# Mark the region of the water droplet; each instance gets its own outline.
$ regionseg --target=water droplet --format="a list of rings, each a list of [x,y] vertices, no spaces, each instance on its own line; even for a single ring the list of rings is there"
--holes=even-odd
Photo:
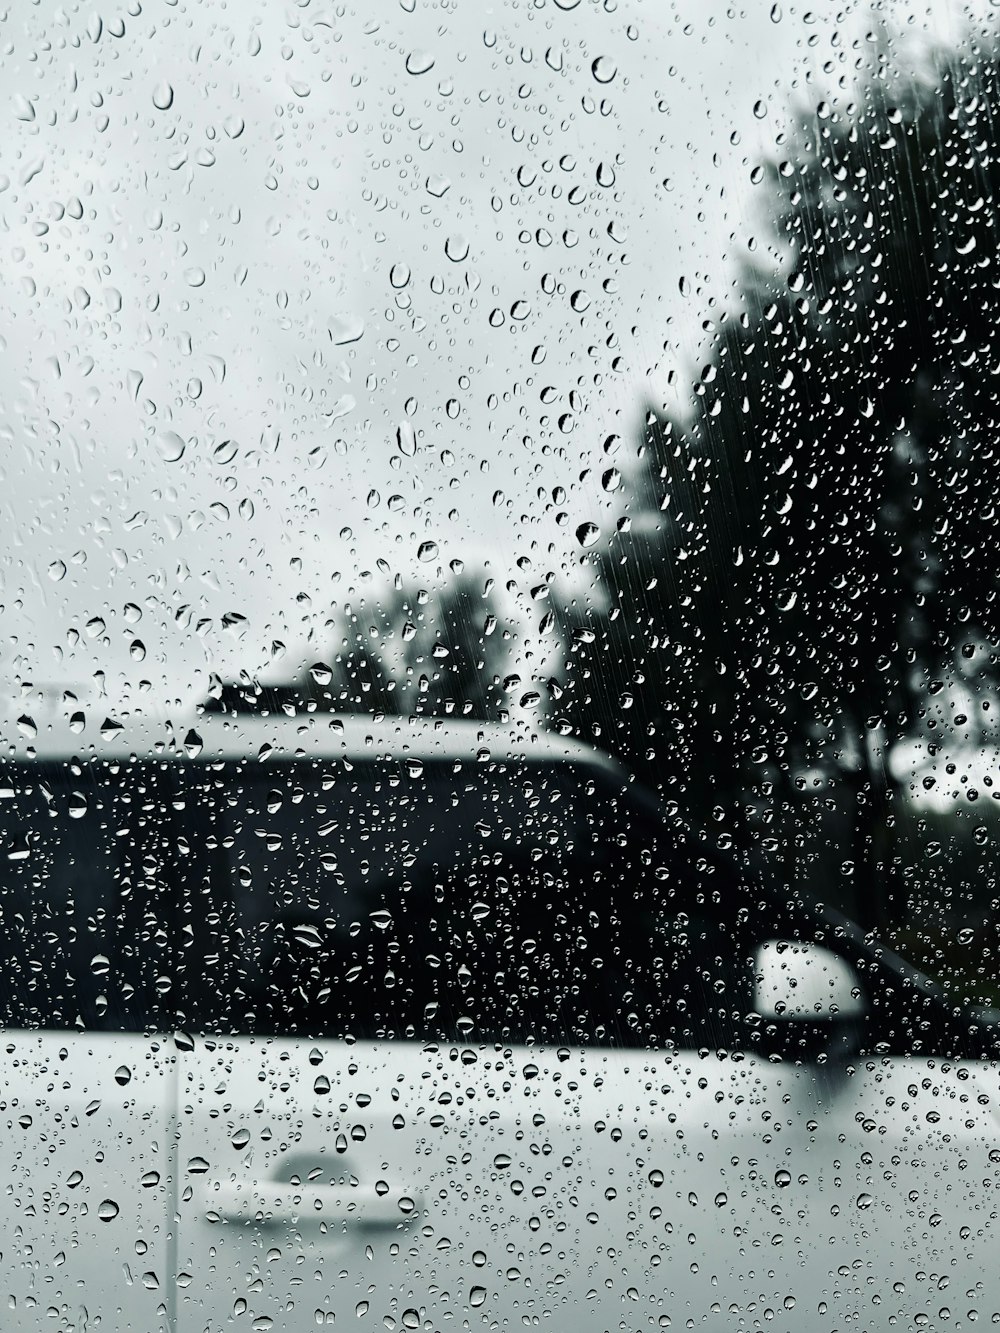
[[[67,1179],[67,1187],[73,1189],[80,1185],[84,1179],[82,1172],[78,1170],[74,1170]]]
[[[87,799],[81,792],[73,791],[70,796],[67,805],[68,813],[71,818],[78,819],[85,816],[89,808]]]
[[[579,525],[576,530],[576,537],[581,546],[586,548],[594,545],[598,540],[600,533],[599,527],[592,522],[586,522]]]
[[[369,1301],[359,1301],[356,1306],[356,1314],[358,1318],[362,1318],[368,1313],[369,1307]]]
[[[197,266],[190,266],[184,273],[185,280],[190,287],[195,288],[199,288],[205,285],[206,277],[205,271],[201,268]]]
[[[34,106],[21,94],[16,94],[13,99],[13,106],[14,116],[18,119],[24,122],[32,122],[35,118],[35,113]]]
[[[22,715],[17,720],[17,726],[22,735],[29,739],[36,738],[38,729],[37,725],[33,719],[27,715]]]
[[[65,578],[67,571],[67,565],[61,560],[57,560],[48,565],[48,576],[52,581],[57,582]]]
[[[728,1201],[728,1195],[724,1192],[718,1192],[714,1198],[714,1202],[717,1207],[724,1207]]]
[[[120,1214],[120,1207],[114,1200],[106,1199],[101,1202],[98,1207],[98,1216],[102,1222],[111,1222]]]
[[[774,1181],[776,1186],[780,1188],[784,1188],[790,1185],[791,1181],[791,1175],[789,1171],[785,1169],[778,1169],[775,1174]]]
[[[198,1156],[194,1156],[188,1160],[187,1167],[188,1172],[194,1174],[206,1174],[210,1168],[210,1164],[204,1157]]]
[[[857,1198],[856,1203],[857,1207],[862,1210],[865,1210],[871,1207],[874,1201],[872,1196],[867,1193],[861,1193]]]
[[[247,1129],[239,1129],[233,1136],[231,1140],[232,1146],[238,1150],[242,1150],[249,1144],[251,1136]]]
[[[622,479],[621,474],[617,468],[613,467],[604,472],[602,479],[602,486],[605,491],[610,492],[617,491],[621,485]]]
[[[656,1169],[650,1171],[648,1177],[650,1184],[656,1188],[662,1187],[664,1180],[664,1174],[662,1170]]]
[[[445,253],[448,259],[454,262],[462,262],[468,257],[470,248],[467,238],[460,233],[447,237],[445,244]]]
[[[470,1305],[474,1308],[478,1308],[484,1304],[487,1295],[485,1287],[477,1285],[470,1288],[469,1299]]]
[[[449,178],[443,175],[437,174],[428,176],[426,183],[426,189],[429,194],[436,198],[441,198],[451,187],[451,182]]]
[[[195,758],[199,756],[203,749],[203,739],[192,729],[187,732],[183,742],[185,753],[191,758]]]
[[[403,421],[397,430],[397,445],[401,453],[408,457],[414,456],[416,448],[415,436],[412,424],[408,421]]]
[[[235,458],[238,452],[238,447],[234,440],[228,439],[223,441],[214,448],[213,453],[213,460],[222,465],[226,465],[232,462]]]
[[[159,110],[164,111],[170,108],[173,102],[174,96],[174,92],[172,86],[165,80],[161,80],[156,86],[153,91],[152,98],[154,106]]]
[[[411,276],[409,267],[403,263],[397,263],[392,266],[389,276],[390,284],[396,289],[401,289],[407,286]]]
[[[328,1076],[321,1074],[315,1078],[313,1088],[316,1095],[326,1095],[330,1093],[331,1089],[331,1082]]]
[[[616,180],[616,174],[613,167],[610,163],[601,162],[598,166],[596,173],[596,178],[598,185],[604,188],[608,188],[614,185]]]
[[[348,345],[358,341],[364,334],[364,322],[360,317],[354,316],[335,317],[328,319],[328,331],[331,341],[337,346]]]
[[[418,548],[417,554],[418,558],[421,562],[428,562],[434,560],[438,554],[438,546],[436,542],[432,541],[424,541]]]
[[[143,1174],[140,1182],[143,1188],[154,1188],[160,1181],[160,1173],[155,1170],[150,1170]]]
[[[510,1155],[506,1153],[497,1153],[494,1158],[494,1167],[499,1170],[509,1168],[511,1164],[512,1160]]]
[[[184,454],[187,444],[177,432],[170,430],[163,430],[156,433],[154,440],[155,446],[162,460],[170,463],[180,461]]]
[[[591,68],[594,79],[601,84],[607,84],[615,79],[617,72],[617,66],[611,58],[606,56],[599,56],[593,62]]]
[[[435,63],[433,55],[425,50],[417,50],[408,55],[405,62],[406,71],[412,75],[422,75],[432,69]]]
[[[143,661],[146,656],[146,650],[142,641],[138,639],[134,639],[130,645],[129,652],[132,659],[137,662]]]

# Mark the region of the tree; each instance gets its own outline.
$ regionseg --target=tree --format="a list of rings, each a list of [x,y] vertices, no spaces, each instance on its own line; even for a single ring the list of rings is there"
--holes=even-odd
[[[375,714],[457,715],[497,721],[504,713],[504,680],[513,636],[492,580],[483,573],[460,571],[436,596],[423,589],[405,591],[400,580],[342,608],[339,617],[340,636],[328,660],[313,661],[291,682],[263,686],[244,673],[239,682],[215,683],[205,707],[210,712],[312,711]]]
[[[907,84],[887,85],[880,68],[853,96],[797,112],[783,154],[765,173],[769,259],[744,266],[739,305],[719,320],[683,420],[654,414],[645,426],[646,457],[635,504],[647,521],[618,536],[599,566],[611,603],[625,609],[604,635],[621,670],[643,682],[630,720],[622,712],[606,730],[626,756],[651,768],[663,785],[678,784],[700,817],[739,810],[748,791],[791,797],[809,770],[821,769],[852,790],[854,805],[853,846],[841,850],[854,907],[880,925],[893,913],[890,829],[900,781],[893,760],[903,742],[932,735],[934,700],[952,702],[963,679],[975,693],[996,684],[997,578],[991,558],[1000,375],[1000,274],[993,200],[1000,197],[999,141],[990,116],[1000,81],[996,55],[969,42],[965,62],[939,56]]]

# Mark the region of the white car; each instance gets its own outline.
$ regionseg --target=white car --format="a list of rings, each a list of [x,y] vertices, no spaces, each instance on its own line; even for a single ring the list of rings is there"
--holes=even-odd
[[[653,1328],[887,1329],[1000,1322],[998,1031],[990,1014],[953,1011],[933,986],[830,911],[777,897],[686,833],[611,760],[573,742],[468,723],[309,716],[202,719],[191,728],[130,724],[9,736],[0,768],[0,898],[5,1072],[0,1107],[3,1269],[8,1328],[217,1330],[574,1328],[584,1333]]]

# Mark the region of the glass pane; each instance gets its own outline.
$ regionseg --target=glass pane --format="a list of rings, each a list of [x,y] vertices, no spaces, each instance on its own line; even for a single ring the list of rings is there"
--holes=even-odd
[[[1,1021],[8,1027],[142,1030],[155,1024],[162,1002],[172,988],[171,926],[165,906],[164,875],[169,861],[163,839],[163,814],[160,775],[152,771],[114,765],[0,766],[0,958],[5,979]]]
[[[710,934],[719,949],[720,925],[693,904],[694,869],[650,816],[574,769],[472,767],[465,773],[423,765],[275,768],[258,776],[240,772],[184,776],[185,799],[203,814],[209,851],[219,853],[211,914],[192,923],[210,991],[192,995],[193,1014],[208,1028],[342,1034],[635,1044],[707,1035],[711,990],[696,966]],[[217,967],[235,970],[244,999],[234,1007],[232,985],[217,986]],[[731,942],[712,982],[732,970]]]

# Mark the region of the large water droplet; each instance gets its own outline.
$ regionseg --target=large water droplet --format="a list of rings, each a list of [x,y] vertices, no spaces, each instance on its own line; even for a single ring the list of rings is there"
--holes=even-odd
[[[328,331],[331,341],[336,345],[348,345],[357,341],[364,335],[364,322],[359,316],[332,316],[328,322]]]
[[[170,108],[173,102],[174,94],[172,86],[165,80],[161,80],[156,86],[153,91],[152,98],[154,106],[159,110],[164,111]]]
[[[98,1207],[98,1216],[102,1222],[109,1222],[114,1220],[120,1213],[120,1207],[114,1200],[106,1199],[101,1202]]]
[[[465,236],[460,233],[447,237],[445,244],[445,255],[453,262],[462,262],[468,257],[470,246]]]
[[[403,421],[397,429],[397,445],[401,453],[408,457],[414,456],[416,448],[415,436],[412,424],[408,421]]]
[[[592,522],[586,522],[579,525],[576,530],[576,537],[581,546],[585,547],[591,547],[596,543],[600,535],[600,531],[597,525]]]
[[[435,61],[433,56],[429,51],[419,50],[410,53],[407,57],[405,63],[406,71],[412,75],[421,75],[433,68]]]
[[[615,63],[609,56],[599,56],[593,62],[591,67],[593,76],[598,83],[605,84],[609,83],[616,77],[617,67]]]
[[[183,457],[186,447],[186,443],[178,433],[172,430],[163,430],[156,433],[154,440],[155,446],[161,458],[166,462],[177,462]]]

